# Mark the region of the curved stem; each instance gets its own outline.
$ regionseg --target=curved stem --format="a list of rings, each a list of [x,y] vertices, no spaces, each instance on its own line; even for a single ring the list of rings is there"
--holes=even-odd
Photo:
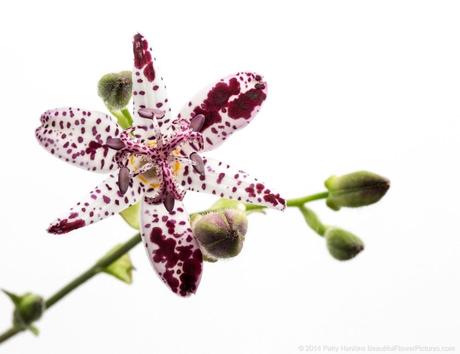
[[[304,205],[302,205],[298,207],[299,210],[302,214],[305,220],[309,227],[319,235],[323,237],[326,231],[326,227],[321,221],[315,212],[309,208],[308,208]]]
[[[90,279],[99,273],[105,268],[117,260],[141,242],[141,238],[140,233],[138,233],[129,239],[118,248],[107,254],[99,260],[92,266],[85,271],[45,300],[45,305],[46,311],[70,293]],[[16,327],[12,327],[0,335],[0,343],[5,341],[24,330],[23,328]]]
[[[99,273],[105,268],[114,262],[141,242],[141,238],[139,233],[138,233],[124,243],[118,248],[112,252],[106,255],[85,271],[80,275],[59,290],[45,301],[46,310],[48,309],[63,298],[68,294],[94,276]]]

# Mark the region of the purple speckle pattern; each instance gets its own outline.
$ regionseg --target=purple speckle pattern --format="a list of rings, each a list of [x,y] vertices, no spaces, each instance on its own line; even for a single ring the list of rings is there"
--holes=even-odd
[[[76,229],[96,222],[120,212],[140,200],[144,193],[144,186],[136,179],[132,179],[130,187],[125,195],[120,194],[118,184],[118,175],[114,174],[110,174],[108,178],[101,183],[92,190],[87,197],[79,202],[74,206],[62,217],[53,222],[49,227],[48,232],[55,234],[64,234]]]
[[[263,80],[262,76],[255,73],[247,72],[240,72],[224,78],[199,93],[183,107],[179,114],[178,118],[190,122],[194,116],[202,114],[206,118],[200,130],[203,136],[204,143],[204,147],[203,151],[208,151],[214,149],[222,143],[234,132],[245,127],[255,116],[266,98],[267,92],[267,83]],[[190,147],[195,150],[194,146]]]
[[[234,168],[227,164],[210,158],[204,158],[203,160],[205,167],[205,173],[203,174],[188,166],[184,166],[182,171],[178,175],[179,183],[181,187],[191,191],[208,193],[220,197],[238,200],[242,202],[261,205],[280,210],[286,209],[286,202],[279,194],[274,192],[256,178],[254,178],[245,172]]]
[[[139,114],[139,110],[144,108],[159,109],[165,113],[161,118],[157,117],[158,127],[164,135],[168,125],[171,121],[171,109],[168,100],[166,86],[162,77],[158,75],[158,71],[156,59],[152,54],[152,51],[146,39],[140,34],[135,34],[133,42],[134,65],[132,73],[133,91],[133,108],[134,125],[145,126],[144,135],[147,138],[152,136],[152,132],[156,129],[154,122],[142,118]]]
[[[201,277],[202,269],[202,254],[196,240],[193,235],[189,222],[189,217],[185,210],[182,202],[176,201],[173,209],[170,213],[160,204],[156,204],[143,203],[141,212],[142,236],[149,258],[154,268],[162,279],[173,291],[181,296],[187,296],[196,292]]]
[[[85,110],[69,107],[50,110],[42,114],[40,119],[41,123],[40,127],[36,129],[36,136],[40,144],[52,154],[61,159],[77,166],[91,171],[100,172],[109,172],[117,169],[117,165],[112,161],[115,155],[114,151],[105,146],[107,139],[119,137],[121,130],[117,123],[109,116],[103,113]]]
[[[285,200],[262,183],[241,170],[235,169],[224,163],[201,156],[201,152],[210,150],[221,144],[233,132],[247,125],[255,116],[266,97],[267,86],[260,75],[243,72],[222,79],[189,102],[176,119],[171,119],[170,110],[163,80],[159,74],[148,43],[142,35],[136,34],[133,43],[134,63],[133,78],[134,126],[123,131],[112,118],[105,114],[73,108],[64,108],[47,111],[41,116],[41,125],[36,131],[37,139],[44,148],[57,157],[87,170],[99,172],[110,172],[110,176],[90,192],[88,196],[73,207],[63,216],[51,224],[48,231],[55,234],[63,234],[96,222],[121,211],[137,202],[141,201],[141,234],[151,263],[162,280],[178,295],[187,296],[196,292],[202,274],[202,255],[190,227],[189,218],[182,201],[187,191],[205,192],[218,196],[263,205],[280,210],[285,208]]]

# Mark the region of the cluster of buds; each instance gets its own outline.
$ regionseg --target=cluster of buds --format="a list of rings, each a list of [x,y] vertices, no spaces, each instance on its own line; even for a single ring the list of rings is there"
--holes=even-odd
[[[389,180],[383,177],[373,173],[365,171],[360,171],[340,176],[332,176],[325,181],[325,185],[328,191],[327,194],[326,204],[332,209],[336,211],[343,207],[353,208],[366,206],[378,202],[386,193],[390,186]],[[364,244],[362,240],[352,233],[341,228],[333,226],[324,225],[316,214],[304,205],[298,207],[303,215],[306,222],[317,234],[324,237],[329,252],[333,258],[342,261],[349,260],[357,256],[364,248]]]

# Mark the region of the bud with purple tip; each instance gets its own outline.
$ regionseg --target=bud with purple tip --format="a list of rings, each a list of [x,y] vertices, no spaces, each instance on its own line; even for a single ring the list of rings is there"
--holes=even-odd
[[[335,259],[343,261],[352,259],[361,252],[364,248],[364,244],[362,240],[353,234],[345,230],[335,227],[328,227],[324,235],[327,245],[329,252]]]
[[[342,207],[360,207],[369,205],[378,202],[386,193],[390,186],[390,181],[387,179],[371,172],[363,171],[356,172],[340,176],[332,176],[325,181],[325,185],[328,190],[329,194],[326,202],[329,207],[334,210],[338,210]]]
[[[219,258],[230,258],[239,254],[242,248],[248,224],[246,214],[244,211],[237,209],[222,209],[203,215],[199,215],[193,218],[192,223],[193,232],[199,243],[201,249],[205,257],[212,260]]]

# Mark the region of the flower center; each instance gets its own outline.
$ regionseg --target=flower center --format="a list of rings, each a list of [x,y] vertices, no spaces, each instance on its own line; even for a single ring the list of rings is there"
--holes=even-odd
[[[106,146],[117,151],[114,159],[120,168],[118,183],[120,192],[123,196],[130,186],[132,178],[137,177],[148,188],[147,192],[154,190],[159,192],[156,197],[148,199],[153,203],[163,202],[168,211],[172,211],[175,199],[182,200],[185,193],[178,185],[175,180],[181,168],[181,163],[189,164],[199,173],[204,174],[204,163],[200,156],[195,152],[186,157],[180,148],[185,142],[197,141],[199,146],[203,147],[203,138],[199,132],[204,122],[204,116],[199,115],[193,118],[191,122],[185,126],[181,125],[177,132],[165,143],[156,122],[156,118],[163,114],[161,110],[145,109],[139,110],[139,115],[144,118],[153,119],[156,139],[144,141],[135,135],[136,126],[122,132],[119,138],[109,138],[106,142]]]

